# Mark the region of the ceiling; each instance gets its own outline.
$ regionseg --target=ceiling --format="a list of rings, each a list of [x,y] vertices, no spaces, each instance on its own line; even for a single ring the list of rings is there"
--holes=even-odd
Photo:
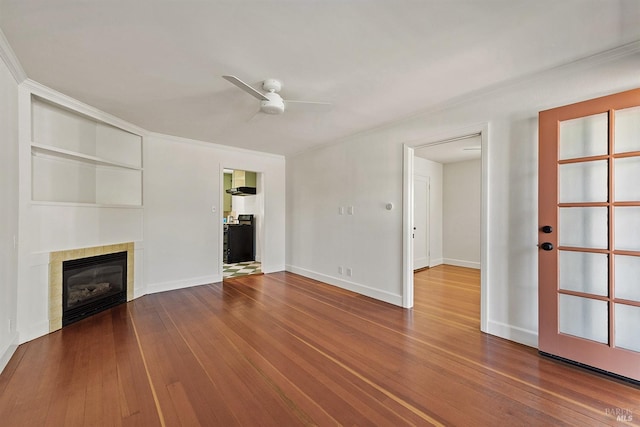
[[[563,64],[640,39],[640,3],[636,0],[397,0],[258,0],[254,1],[138,0],[81,1],[75,0],[0,0],[0,26],[30,79],[154,132],[286,155],[331,142],[408,117],[469,93]],[[258,101],[220,77],[231,73],[258,89],[262,80],[275,77],[283,82],[282,96],[286,99],[332,102],[333,108],[327,112],[286,111],[278,116],[258,113]]]
[[[421,147],[416,147],[414,153],[415,156],[427,159],[438,163],[445,164],[478,159],[481,159],[481,138],[479,134],[475,134],[447,140],[435,142]]]

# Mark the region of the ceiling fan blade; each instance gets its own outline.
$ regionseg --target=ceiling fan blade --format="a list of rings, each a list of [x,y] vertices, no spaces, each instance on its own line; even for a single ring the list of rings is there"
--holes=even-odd
[[[333,104],[325,102],[302,101],[294,100],[284,100],[287,111],[292,110],[297,111],[320,112],[325,112],[329,111],[333,108]]]
[[[265,95],[260,92],[236,77],[231,75],[224,75],[222,77],[239,88],[258,99],[263,101],[267,101],[269,99]]]

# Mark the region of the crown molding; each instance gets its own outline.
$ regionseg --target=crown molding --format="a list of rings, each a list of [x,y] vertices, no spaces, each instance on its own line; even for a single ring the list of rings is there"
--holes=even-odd
[[[19,85],[21,83],[28,78],[18,59],[1,29],[0,30],[0,56],[8,68],[14,78]]]
[[[143,128],[98,109],[69,96],[48,87],[30,79],[26,79],[22,84],[30,93],[43,99],[88,117],[144,137],[148,136],[149,132]]]

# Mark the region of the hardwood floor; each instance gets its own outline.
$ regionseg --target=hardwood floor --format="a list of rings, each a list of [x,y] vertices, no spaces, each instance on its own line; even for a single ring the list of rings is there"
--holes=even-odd
[[[127,425],[206,426],[371,425],[380,426],[419,425],[503,426],[524,425],[617,425],[616,415],[623,415],[630,425],[640,423],[640,388],[538,356],[537,350],[479,333],[479,273],[473,270],[442,265],[415,275],[415,309],[405,310],[290,273],[247,276],[215,284],[149,295],[20,346],[0,378],[0,424],[10,426],[68,426]]]

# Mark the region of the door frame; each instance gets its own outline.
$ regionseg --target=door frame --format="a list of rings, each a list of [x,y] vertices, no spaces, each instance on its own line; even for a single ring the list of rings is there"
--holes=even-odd
[[[224,196],[224,170],[227,169],[254,172],[256,173],[256,184],[259,190],[255,197],[258,197],[260,221],[262,221],[259,232],[260,233],[255,235],[256,240],[260,239],[260,246],[259,251],[256,250],[255,256],[261,260],[259,262],[263,263],[265,246],[265,229],[266,225],[265,216],[265,198],[266,194],[265,177],[266,173],[261,170],[257,170],[247,167],[231,167],[219,162],[219,191],[217,220],[219,224],[219,232],[218,247],[219,254],[218,265],[218,269],[220,277],[220,281],[224,281],[224,248],[224,227],[223,218]],[[257,225],[254,226],[257,234]]]
[[[456,139],[462,136],[474,134],[480,134],[481,142],[481,242],[480,327],[481,331],[488,332],[488,309],[490,301],[490,296],[488,286],[490,275],[489,262],[490,258],[489,247],[490,236],[488,219],[490,210],[489,199],[489,122],[458,129],[431,137],[404,143],[403,148],[403,188],[402,265],[402,306],[406,308],[412,308],[414,301],[413,258],[413,248],[412,235],[414,200],[414,185],[413,181],[415,148],[440,143],[447,140]]]

